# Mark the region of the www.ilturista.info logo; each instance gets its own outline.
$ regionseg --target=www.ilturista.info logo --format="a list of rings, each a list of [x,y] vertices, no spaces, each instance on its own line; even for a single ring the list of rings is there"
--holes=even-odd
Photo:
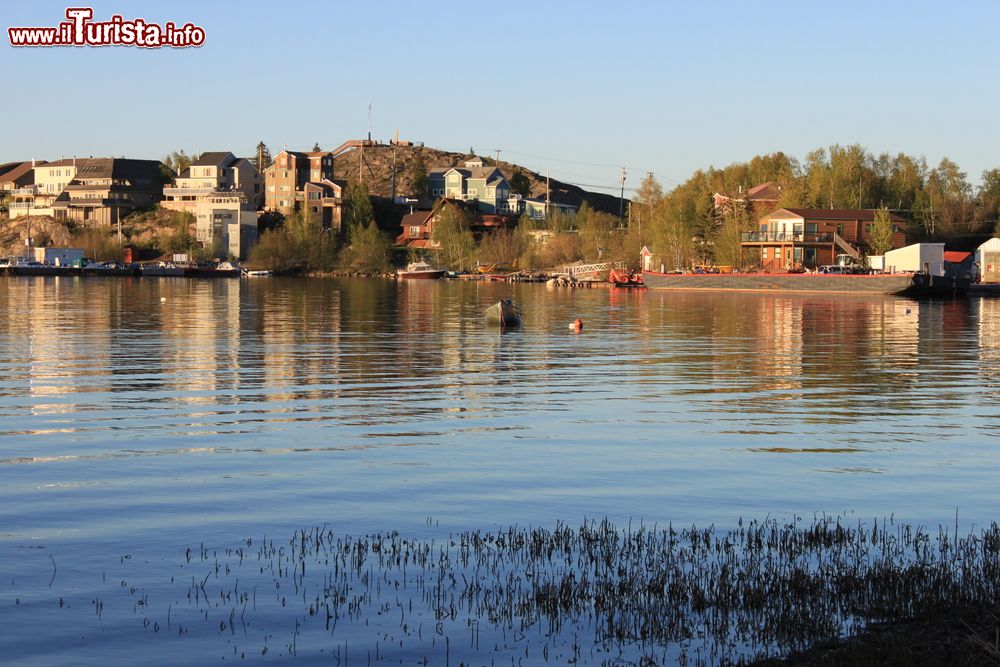
[[[109,21],[92,21],[93,9],[88,7],[66,8],[65,15],[68,20],[61,22],[55,27],[9,27],[8,32],[10,44],[15,47],[94,46],[134,46],[146,48],[156,48],[167,47],[180,48],[201,46],[205,41],[205,30],[189,22],[179,27],[173,21],[162,25],[147,22],[140,18],[125,20],[121,15],[113,15]]]

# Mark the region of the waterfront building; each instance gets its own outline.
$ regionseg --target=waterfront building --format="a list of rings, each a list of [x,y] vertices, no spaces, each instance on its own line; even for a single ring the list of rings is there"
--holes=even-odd
[[[991,238],[976,249],[974,262],[975,268],[978,272],[979,276],[979,282],[986,283],[1000,283],[1000,238]]]
[[[219,256],[230,256],[245,259],[258,238],[258,215],[256,210],[249,206],[245,194],[237,189],[227,191],[216,191],[199,198],[195,206],[196,238],[206,248],[214,248]]]
[[[206,248],[213,248],[222,256],[230,255],[241,259],[246,258],[258,235],[258,209],[262,201],[263,191],[262,177],[250,160],[236,157],[231,152],[207,152],[202,154],[177,176],[172,186],[164,188],[162,208],[190,213],[196,220],[196,239]]]
[[[847,255],[857,262],[864,255],[871,254],[869,245],[871,228],[877,210],[871,209],[804,209],[782,208],[759,218],[759,231],[742,233],[740,246],[741,264],[756,263],[762,271],[784,271],[795,268],[813,268],[818,266],[834,264],[838,255]],[[905,220],[894,214],[889,214],[893,227],[892,248],[902,248],[906,243],[904,230]]]

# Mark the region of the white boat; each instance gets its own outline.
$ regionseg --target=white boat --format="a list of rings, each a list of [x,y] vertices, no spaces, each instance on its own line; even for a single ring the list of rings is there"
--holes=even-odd
[[[269,277],[273,275],[273,270],[254,270],[244,269],[243,274],[247,277]]]
[[[433,267],[425,262],[419,261],[408,264],[405,270],[397,270],[397,276],[402,279],[439,279],[446,273],[446,269],[438,269]]]

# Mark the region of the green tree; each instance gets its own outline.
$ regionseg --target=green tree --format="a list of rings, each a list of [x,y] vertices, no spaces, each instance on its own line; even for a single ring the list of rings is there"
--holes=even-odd
[[[756,224],[755,216],[751,206],[744,204],[740,204],[729,208],[722,214],[721,224],[714,242],[714,257],[717,264],[740,267],[741,263],[741,244],[742,234],[753,230]]]
[[[485,235],[479,245],[477,256],[480,262],[484,264],[495,264],[511,265],[517,262],[526,249],[523,235],[508,230],[500,229]]]
[[[391,242],[372,219],[367,225],[356,224],[349,228],[348,246],[345,250],[343,263],[350,269],[366,273],[377,272],[383,272],[389,269],[391,250]]]
[[[258,171],[263,174],[264,170],[272,164],[272,160],[269,149],[263,141],[260,141],[255,149],[255,153],[251,160]]]
[[[509,184],[512,192],[526,198],[530,195],[531,187],[531,181],[523,171],[519,169],[512,174]]]
[[[410,163],[407,170],[409,178],[412,184],[411,189],[411,194],[419,198],[429,197],[428,189],[429,185],[428,170],[422,154],[418,153]]]
[[[179,176],[185,170],[189,168],[191,163],[201,157],[196,153],[188,156],[183,149],[173,151],[166,156],[162,162]]]
[[[374,215],[369,191],[366,184],[361,183],[351,185],[348,190],[347,202],[348,206],[344,214],[344,225],[348,232],[353,228],[358,226],[365,227],[374,220]]]
[[[655,211],[662,205],[664,194],[662,187],[654,177],[652,173],[648,173],[641,183],[629,207],[629,228],[635,230],[635,241],[638,245],[635,251],[637,255],[642,246],[645,245],[645,239],[651,236],[655,221]]]
[[[582,205],[578,215],[579,232],[582,251],[585,258],[597,261],[606,260],[605,256],[611,246],[611,242],[614,231],[617,227],[619,222],[617,216],[602,212],[595,211],[589,208],[585,211]]]
[[[888,210],[884,205],[876,210],[873,221],[869,230],[869,247],[872,254],[877,255],[883,255],[893,247],[893,224]]]
[[[456,270],[463,270],[470,267],[471,259],[476,247],[475,241],[470,229],[470,216],[465,210],[450,204],[441,207],[434,219],[432,229],[432,241],[439,247],[442,259],[449,268]]]

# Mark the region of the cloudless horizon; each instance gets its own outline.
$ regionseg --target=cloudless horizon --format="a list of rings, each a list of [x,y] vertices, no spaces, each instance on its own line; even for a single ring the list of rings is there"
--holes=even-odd
[[[96,21],[116,15],[159,23],[195,23],[206,30],[205,46],[187,49],[104,47],[11,48],[4,30],[2,62],[7,82],[6,129],[0,161],[106,155],[161,159],[172,150],[226,150],[248,156],[261,139],[276,153],[282,149],[330,148],[368,132],[368,104],[373,106],[373,139],[390,140],[398,127],[400,138],[447,150],[475,152],[509,161],[597,191],[616,190],[620,166],[628,168],[627,189],[635,188],[648,170],[669,190],[700,168],[721,167],[779,150],[801,161],[815,148],[859,143],[871,152],[924,156],[931,166],[948,156],[978,185],[982,171],[1000,166],[1000,136],[986,132],[1000,94],[992,84],[997,57],[993,48],[1000,5],[973,2],[793,3],[519,2],[451,8],[398,2],[123,2],[92,2]],[[64,17],[66,2],[40,1],[7,5],[3,26],[56,26]]]

